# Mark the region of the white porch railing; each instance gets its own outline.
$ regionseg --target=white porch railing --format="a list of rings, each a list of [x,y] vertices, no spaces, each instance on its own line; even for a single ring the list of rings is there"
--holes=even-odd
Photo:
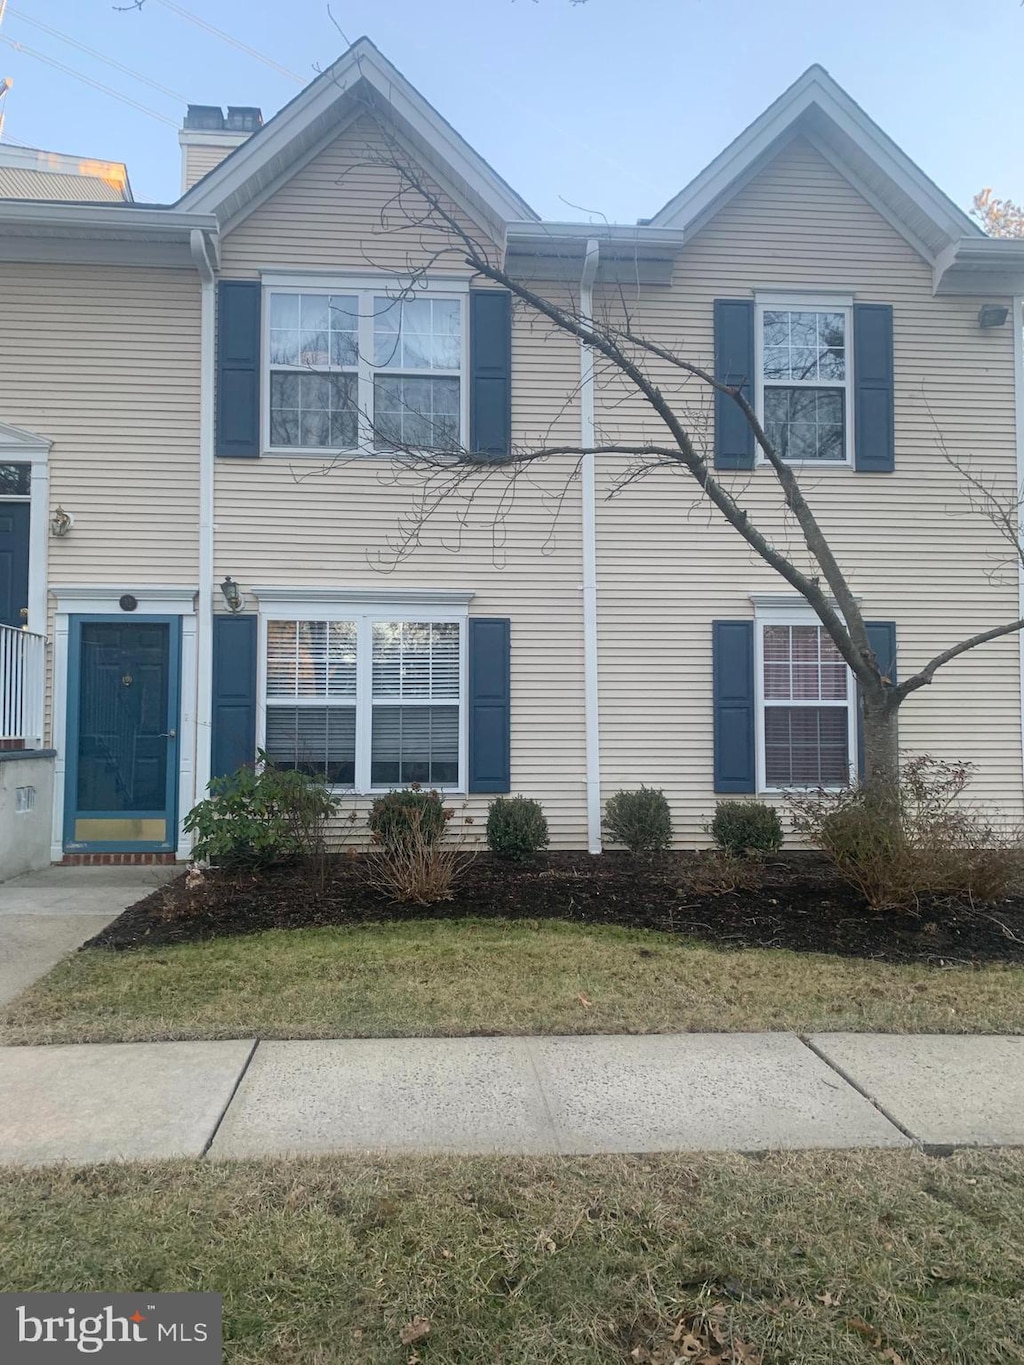
[[[45,676],[46,640],[44,636],[5,625],[0,625],[0,742],[21,741],[26,748],[40,747],[42,743]]]

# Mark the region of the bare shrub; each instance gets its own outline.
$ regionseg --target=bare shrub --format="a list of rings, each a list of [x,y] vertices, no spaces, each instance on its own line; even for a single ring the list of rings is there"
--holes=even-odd
[[[763,879],[763,870],[758,858],[716,849],[703,851],[697,854],[692,861],[686,864],[683,874],[688,889],[698,896],[717,896],[740,890],[753,890],[759,887]]]
[[[1024,836],[1020,829],[999,828],[982,808],[962,799],[974,775],[974,764],[946,762],[927,755],[915,755],[904,762],[896,790],[852,788],[834,792],[789,793],[786,798],[793,828],[828,857],[844,880],[857,887],[874,910],[914,907],[922,896],[957,898],[969,902],[993,901],[1019,888],[1024,880]]]
[[[383,839],[367,856],[368,884],[395,902],[412,905],[430,905],[453,899],[455,885],[473,857],[460,842],[450,840],[444,834],[439,838],[425,805],[409,805],[403,811],[401,838]]]

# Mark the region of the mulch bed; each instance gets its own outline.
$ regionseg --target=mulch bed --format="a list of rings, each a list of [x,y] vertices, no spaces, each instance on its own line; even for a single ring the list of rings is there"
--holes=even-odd
[[[481,855],[473,859],[452,900],[432,908],[396,906],[368,885],[363,857],[335,857],[323,887],[300,869],[281,869],[255,875],[208,873],[202,885],[189,891],[183,876],[132,906],[86,946],[116,950],[163,945],[278,929],[355,924],[393,920],[462,918],[550,919],[672,932],[726,948],[780,948],[889,961],[937,964],[1024,963],[1024,898],[1015,898],[976,908],[947,901],[925,902],[909,913],[873,912],[814,855],[781,855],[765,864],[757,889],[697,894],[688,878],[700,855],[673,854],[648,867],[623,854],[552,853],[524,867]]]

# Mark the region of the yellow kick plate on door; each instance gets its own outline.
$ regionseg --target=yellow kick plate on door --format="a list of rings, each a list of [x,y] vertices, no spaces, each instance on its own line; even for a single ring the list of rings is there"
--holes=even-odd
[[[147,818],[117,817],[113,818],[80,818],[75,821],[75,842],[165,842],[167,823],[165,819]]]

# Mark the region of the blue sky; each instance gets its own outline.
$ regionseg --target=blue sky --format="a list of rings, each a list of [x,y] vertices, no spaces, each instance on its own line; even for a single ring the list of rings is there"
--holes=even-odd
[[[965,208],[976,190],[990,184],[997,194],[1024,200],[1024,7],[1010,0],[860,0],[848,6],[815,0],[624,0],[381,0],[332,0],[333,15],[350,40],[365,33],[529,202],[546,217],[577,217],[581,208],[622,222],[653,214],[810,64],[819,61],[931,177]],[[0,41],[0,74],[13,77],[4,136],[32,146],[127,161],[136,198],[165,201],[177,196],[180,160],[175,130],[184,102],[259,104],[267,118],[301,87],[281,72],[217,38],[174,10],[187,9],[307,80],[346,46],[321,0],[149,0],[141,12],[117,13],[111,0],[10,0],[0,34],[112,88],[172,121],[166,124],[80,82],[62,71]],[[57,30],[175,92],[165,95],[60,39],[37,25]]]

